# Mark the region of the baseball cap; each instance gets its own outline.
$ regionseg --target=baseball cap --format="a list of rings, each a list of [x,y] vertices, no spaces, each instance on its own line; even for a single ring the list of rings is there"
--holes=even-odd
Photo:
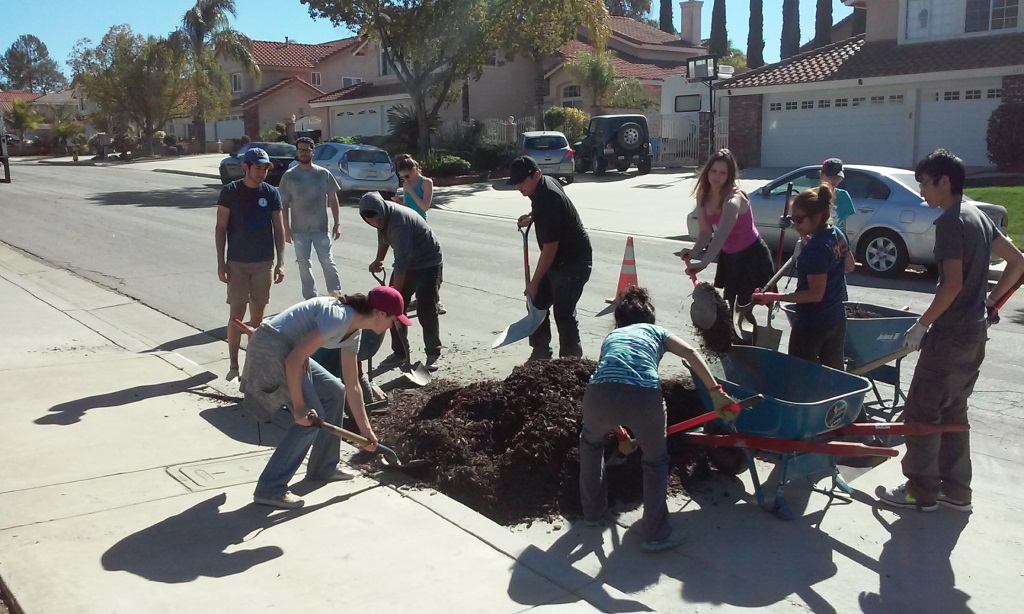
[[[244,163],[255,164],[270,164],[271,162],[266,151],[261,148],[255,147],[249,149],[244,153],[243,160]]]
[[[821,171],[824,176],[833,177],[837,176],[840,177],[845,178],[842,159],[836,158],[829,158],[823,162]]]
[[[522,156],[517,158],[510,164],[509,169],[510,176],[507,185],[517,185],[532,175],[536,171],[540,171],[539,167],[534,159],[528,156]]]
[[[412,326],[411,320],[404,315],[405,309],[404,300],[400,292],[392,286],[379,286],[374,288],[369,292],[368,297],[369,304],[373,309],[381,311],[390,316],[397,316],[397,321],[406,326]]]

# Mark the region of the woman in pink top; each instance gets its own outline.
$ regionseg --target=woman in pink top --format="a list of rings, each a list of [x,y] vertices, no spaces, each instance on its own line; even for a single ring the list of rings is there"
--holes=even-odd
[[[772,277],[774,270],[770,251],[756,229],[748,195],[737,187],[738,166],[729,149],[721,149],[711,156],[699,175],[695,189],[697,203],[699,234],[692,249],[684,249],[679,255],[692,258],[687,272],[700,272],[717,258],[718,262],[714,283],[715,287],[723,290],[724,297],[731,305],[749,303],[751,294],[755,289],[763,287]]]

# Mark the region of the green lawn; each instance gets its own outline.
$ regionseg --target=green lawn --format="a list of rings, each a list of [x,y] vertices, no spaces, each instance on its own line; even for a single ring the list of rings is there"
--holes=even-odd
[[[1007,209],[1009,221],[1008,233],[1018,247],[1024,246],[1024,186],[1014,186],[1010,187],[995,187],[969,188],[965,190],[965,194],[976,200],[1001,205]]]

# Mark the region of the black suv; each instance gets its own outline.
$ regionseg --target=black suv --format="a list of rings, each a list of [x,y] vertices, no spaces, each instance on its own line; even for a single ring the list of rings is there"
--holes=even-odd
[[[652,166],[652,156],[647,118],[643,115],[607,115],[592,117],[589,126],[582,139],[573,145],[576,172],[583,173],[589,168],[597,176],[604,175],[609,166],[623,172],[635,163],[640,175],[649,173]]]

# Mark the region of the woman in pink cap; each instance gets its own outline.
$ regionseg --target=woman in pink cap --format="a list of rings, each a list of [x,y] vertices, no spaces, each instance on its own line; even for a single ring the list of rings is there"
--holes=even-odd
[[[349,480],[357,475],[340,466],[340,440],[314,426],[313,419],[318,418],[329,423],[340,424],[346,400],[360,432],[371,442],[370,451],[374,449],[377,439],[370,425],[358,379],[358,356],[361,329],[383,334],[397,321],[409,327],[411,323],[404,314],[404,302],[400,293],[391,286],[374,287],[368,294],[336,295],[308,299],[263,322],[254,333],[248,346],[241,384],[245,406],[253,414],[266,421],[283,405],[292,411],[294,422],[278,445],[257,483],[253,499],[257,503],[283,508],[300,507],[303,500],[288,490],[288,484],[312,445],[306,478],[324,480]],[[309,357],[321,347],[340,348],[342,382]]]

